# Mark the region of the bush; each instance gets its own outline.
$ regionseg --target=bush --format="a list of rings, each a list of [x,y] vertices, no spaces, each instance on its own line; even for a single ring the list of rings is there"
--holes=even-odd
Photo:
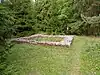
[[[18,37],[28,36],[35,33],[34,27],[33,29],[31,25],[17,25],[19,26],[14,26],[15,32],[13,34]]]

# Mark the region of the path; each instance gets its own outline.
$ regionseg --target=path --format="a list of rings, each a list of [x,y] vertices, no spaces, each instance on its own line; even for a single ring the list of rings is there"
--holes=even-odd
[[[76,43],[77,42],[79,44],[75,45],[77,44],[72,45],[75,47],[73,47],[75,51],[72,53],[72,63],[70,75],[81,75],[80,68],[81,63],[80,62],[80,57],[82,49],[82,45],[83,46],[85,42],[84,41],[83,42],[81,37],[81,40],[78,40],[76,37],[77,40],[73,41]]]

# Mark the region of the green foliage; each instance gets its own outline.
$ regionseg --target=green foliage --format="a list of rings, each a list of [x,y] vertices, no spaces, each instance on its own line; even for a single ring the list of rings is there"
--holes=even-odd
[[[90,30],[89,24],[84,23],[84,21],[82,17],[81,18],[81,14],[84,14],[86,16],[90,17],[90,18],[94,16],[98,16],[100,11],[100,1],[94,0],[73,0],[75,1],[71,0],[52,0],[54,1],[50,0],[36,0],[36,1],[33,6],[34,6],[34,13],[33,11],[34,19],[34,23],[36,27],[37,30],[41,32],[41,31],[46,32],[49,34],[71,34],[86,35],[94,35],[99,33],[95,33],[96,31],[93,34]],[[92,27],[94,28],[97,26]],[[89,31],[88,32],[88,33],[85,32]],[[66,29],[68,28],[69,30]],[[99,23],[98,24],[99,26]]]
[[[84,28],[87,32],[88,35],[92,35],[99,36],[100,35],[99,31],[100,33],[100,14],[99,16],[87,17],[83,15],[81,15],[83,22],[84,20],[85,26],[86,27],[88,28]]]
[[[14,18],[14,25],[16,32],[14,35],[19,36],[23,36],[27,35],[27,32],[32,33],[29,35],[36,33],[45,32],[48,34],[70,34],[87,35],[99,35],[99,24],[92,23],[91,27],[90,28],[90,24],[84,21],[82,16],[80,15],[82,14],[87,17],[84,18],[86,19],[88,17],[93,18],[92,20],[96,19],[92,17],[99,16],[100,10],[100,1],[94,0],[37,0],[34,2],[30,0],[10,0],[10,2],[11,4],[8,3],[10,9],[11,8],[13,10]],[[94,29],[94,31],[90,31],[93,29]],[[33,33],[32,32],[33,30]]]
[[[48,34],[64,34],[89,35],[94,35],[99,36],[100,34],[100,1],[98,0],[37,0],[34,2],[30,0],[5,0],[7,1],[2,4],[0,4],[0,63],[6,60],[6,56],[8,53],[8,47],[10,47],[10,46],[7,41],[8,41],[8,38],[10,38],[12,33],[16,36],[18,37],[27,35],[27,36],[32,34],[44,32]],[[5,66],[4,64],[0,64],[0,71],[2,71]]]
[[[13,23],[13,17],[11,13],[12,13],[8,7],[5,5],[7,4],[3,5],[5,4],[0,4],[0,74],[3,75],[4,75],[3,72],[3,71],[6,67],[6,62],[5,61],[9,51],[8,48],[11,47],[9,41],[8,43],[8,38],[12,38],[11,37],[13,31],[12,27]]]
[[[68,30],[69,34],[71,34],[76,35],[74,34],[78,35],[82,35],[83,33],[83,29],[82,31],[83,28],[82,27],[84,23],[82,21],[79,21],[72,23],[67,26],[71,29]]]
[[[34,27],[34,22],[33,17],[34,19],[33,12],[33,3],[32,5],[31,0],[16,0],[18,1],[14,0],[10,0],[12,4],[8,6],[12,9],[12,10],[14,13],[14,19],[15,19],[13,27],[14,27],[15,31],[14,35],[19,36],[23,36],[27,35],[26,32],[28,33],[28,32],[34,34],[35,33],[34,30],[33,25]],[[32,32],[33,29],[33,33]],[[26,34],[23,34],[24,33]]]

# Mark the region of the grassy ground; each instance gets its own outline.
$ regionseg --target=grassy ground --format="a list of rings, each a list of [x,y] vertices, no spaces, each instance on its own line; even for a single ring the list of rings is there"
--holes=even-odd
[[[64,38],[56,37],[39,37],[37,38],[33,38],[33,41],[49,41],[60,42],[60,41],[64,40]]]
[[[8,74],[9,72],[9,75],[100,75],[100,47],[94,44],[98,43],[99,40],[100,42],[100,39],[98,38],[84,37],[83,35],[82,37],[76,36],[71,47],[69,48],[65,47],[53,46],[43,46],[37,45],[21,44],[17,44],[11,49],[11,53],[8,57],[7,62],[8,62],[8,66],[6,70],[4,71]]]

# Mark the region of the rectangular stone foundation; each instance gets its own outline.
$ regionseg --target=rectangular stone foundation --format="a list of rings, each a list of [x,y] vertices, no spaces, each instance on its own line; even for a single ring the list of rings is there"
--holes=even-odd
[[[37,44],[41,45],[45,45],[56,46],[70,46],[71,45],[74,38],[74,36],[72,35],[48,35],[36,34],[37,35],[33,35],[28,37],[24,37],[12,39],[12,41],[14,41],[20,43],[27,43],[37,45]],[[59,42],[47,41],[33,41],[30,39],[34,38],[32,39],[36,38],[40,38],[39,37],[45,38],[43,37],[50,37],[48,38],[52,37],[56,37],[54,38],[58,37],[63,38],[63,40]]]

